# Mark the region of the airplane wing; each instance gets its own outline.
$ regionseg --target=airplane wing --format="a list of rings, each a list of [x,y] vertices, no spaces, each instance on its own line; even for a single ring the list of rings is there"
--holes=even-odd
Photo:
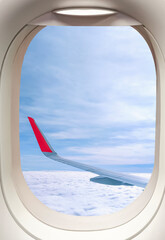
[[[147,185],[148,181],[147,179],[141,177],[135,176],[128,174],[120,173],[103,169],[74,161],[63,158],[58,155],[54,150],[42,132],[37,125],[34,119],[30,117],[28,117],[30,123],[38,143],[41,150],[44,155],[49,158],[55,161],[65,164],[90,172],[97,174],[102,177],[105,177],[114,180],[124,183],[137,186],[144,188]]]

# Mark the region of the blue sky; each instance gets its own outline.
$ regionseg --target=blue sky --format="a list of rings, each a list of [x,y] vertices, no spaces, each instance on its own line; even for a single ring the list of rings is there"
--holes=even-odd
[[[58,153],[60,155],[67,158],[89,164],[121,171],[152,171],[152,167],[154,162],[154,146],[156,99],[156,80],[154,63],[148,46],[140,34],[130,27],[46,27],[33,39],[26,53],[23,64],[21,80],[20,101],[20,145],[22,170],[71,170],[75,169],[45,158],[41,153],[27,119],[27,115],[33,117],[44,133],[51,144]]]

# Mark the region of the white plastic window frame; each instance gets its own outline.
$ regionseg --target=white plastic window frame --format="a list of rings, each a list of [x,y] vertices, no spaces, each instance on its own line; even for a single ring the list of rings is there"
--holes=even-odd
[[[91,238],[100,239],[100,238],[107,239],[113,237],[113,239],[130,239],[134,237],[144,229],[152,220],[156,214],[161,204],[164,193],[164,176],[163,172],[164,168],[163,159],[165,152],[163,147],[164,137],[163,130],[160,136],[160,129],[163,129],[164,112],[162,107],[163,95],[164,61],[161,51],[153,35],[143,26],[134,27],[140,32],[147,42],[151,50],[155,62],[157,79],[157,102],[155,150],[155,161],[153,173],[149,183],[139,198],[126,208],[114,214],[105,216],[89,217],[83,217],[71,216],[56,212],[48,208],[37,199],[30,191],[23,177],[20,161],[19,140],[19,101],[20,81],[21,69],[24,55],[29,44],[33,37],[43,28],[30,25],[26,25],[17,33],[10,43],[2,62],[1,67],[1,87],[0,98],[1,102],[0,115],[0,127],[1,133],[0,137],[1,145],[1,185],[4,198],[9,210],[13,217],[20,226],[25,231],[30,235],[37,239],[54,239],[55,236],[65,239],[71,237],[74,239],[84,239],[90,233]],[[89,21],[89,25],[105,25],[105,20],[102,24],[102,17],[98,23],[98,18]],[[66,25],[66,21],[69,24],[68,18],[62,19],[61,17],[56,19],[56,25]],[[76,21],[72,17],[71,22]],[[78,19],[80,24],[82,19]],[[87,26],[88,21],[84,22]],[[35,17],[42,14],[36,14]],[[119,10],[116,6],[115,10]]]

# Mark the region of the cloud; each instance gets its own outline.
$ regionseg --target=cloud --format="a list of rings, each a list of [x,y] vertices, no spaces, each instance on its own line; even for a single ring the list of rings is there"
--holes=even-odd
[[[88,130],[90,129],[87,129],[83,130],[85,129],[75,128],[73,128],[69,129],[65,130],[67,131],[53,132],[48,134],[49,137],[56,139],[86,139],[91,138],[91,137],[96,135],[95,131],[93,129],[93,133],[92,135],[92,131]]]
[[[132,203],[143,191],[143,189],[139,187],[133,186],[117,186],[107,185],[95,183],[90,181],[90,178],[97,176],[91,173],[83,172],[73,172],[71,171],[67,172],[63,171],[55,172],[36,172],[23,172],[24,176],[29,187],[35,196],[43,203],[48,207],[59,212],[71,215],[82,216],[95,216],[111,214],[120,210]],[[139,174],[149,179],[150,174]]]
[[[154,148],[154,144],[152,143],[142,143],[144,144],[139,143],[129,144],[127,143],[126,145],[114,146],[104,146],[106,147],[101,146],[91,147],[71,147],[68,149],[70,152],[77,153],[77,156],[72,157],[73,161],[74,159],[81,160],[86,162],[88,161],[91,163],[99,164],[97,163],[106,164],[116,164],[114,165],[121,164],[136,164],[153,163]],[[79,157],[80,154],[80,159]]]
[[[155,128],[147,127],[149,128],[138,128],[132,131],[128,132],[126,132],[126,133],[122,135],[118,135],[114,136],[114,138],[121,139],[129,139],[144,140],[150,141],[154,142],[155,136]]]

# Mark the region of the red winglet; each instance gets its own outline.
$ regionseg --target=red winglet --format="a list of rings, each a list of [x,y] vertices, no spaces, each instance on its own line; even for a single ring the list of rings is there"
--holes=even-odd
[[[39,145],[42,152],[52,152],[52,151],[46,141],[39,129],[35,122],[33,118],[29,117],[28,118],[34,133]]]

